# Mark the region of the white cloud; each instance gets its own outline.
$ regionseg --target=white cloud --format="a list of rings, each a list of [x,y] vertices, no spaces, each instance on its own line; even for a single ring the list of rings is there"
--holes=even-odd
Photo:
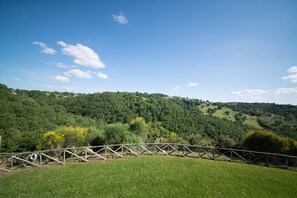
[[[176,87],[174,87],[173,90],[179,90],[181,88],[178,86]]]
[[[297,94],[297,87],[293,88],[278,88],[275,92],[276,95],[287,94]]]
[[[92,78],[91,74],[87,72],[84,72],[78,69],[74,69],[70,70],[66,72],[64,72],[64,75],[68,77],[84,78],[90,79],[91,78]]]
[[[63,47],[66,47],[68,45],[64,42],[62,41],[58,41],[60,42],[57,42],[57,44]]]
[[[69,82],[69,78],[68,78],[64,76],[59,75],[55,76],[55,79],[62,82]]]
[[[253,89],[255,90],[247,89],[245,90],[237,91],[233,91],[232,94],[238,96],[251,96],[260,95],[264,94],[268,92],[267,90]]]
[[[21,79],[19,78],[14,78],[13,80],[17,81],[21,81]]]
[[[121,11],[119,14],[120,15],[112,15],[114,20],[120,24],[124,24],[124,25],[128,24],[128,21],[125,17]]]
[[[291,67],[286,71],[289,73],[294,73],[287,76],[283,77],[283,79],[284,79],[288,80],[287,79],[294,83],[297,83],[297,66],[293,66]]]
[[[189,87],[194,87],[198,86],[198,83],[190,83],[185,86]]]
[[[97,75],[97,72],[89,70],[87,72],[94,75]]]
[[[75,68],[77,66],[73,65],[70,65],[59,62],[59,63],[56,64],[57,67],[67,69]]]
[[[108,77],[106,74],[102,73],[97,73],[97,76],[102,79],[107,79]]]
[[[291,82],[297,83],[297,73],[283,77],[283,79],[287,79],[291,80]]]
[[[46,47],[48,46],[44,43],[35,41],[32,43],[39,46],[42,48],[41,52],[43,53],[52,55],[56,54],[56,50],[55,50],[52,48]]]
[[[62,48],[62,53],[66,55],[74,57],[74,63],[75,63],[82,66],[98,69],[99,68],[105,68],[105,66],[103,62],[100,59],[97,53],[92,49],[86,46],[81,44],[71,45],[64,43],[66,42],[60,41],[56,43],[64,48]]]
[[[286,71],[289,73],[297,73],[297,66],[293,66]]]

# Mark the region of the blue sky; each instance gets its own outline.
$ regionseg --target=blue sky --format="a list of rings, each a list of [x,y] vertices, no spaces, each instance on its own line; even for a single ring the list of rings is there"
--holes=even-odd
[[[162,93],[172,96],[178,96],[223,102],[239,101],[246,102],[270,102],[284,104],[297,104],[297,0],[270,0],[252,1],[230,0],[220,1],[186,0],[188,1],[164,0],[92,1],[64,0],[29,1],[0,0],[0,43],[0,82],[12,88],[35,90],[62,91],[89,93],[108,91],[118,91]]]

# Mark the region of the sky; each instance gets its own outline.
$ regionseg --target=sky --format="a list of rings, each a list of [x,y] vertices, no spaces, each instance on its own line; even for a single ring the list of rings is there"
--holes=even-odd
[[[120,91],[156,93],[207,100],[214,102],[264,102],[297,105],[297,0],[223,0],[148,0],[107,1],[99,0],[94,1],[72,0],[17,0],[0,0],[0,83],[16,89],[55,91],[82,93],[91,93],[109,91],[113,92]]]

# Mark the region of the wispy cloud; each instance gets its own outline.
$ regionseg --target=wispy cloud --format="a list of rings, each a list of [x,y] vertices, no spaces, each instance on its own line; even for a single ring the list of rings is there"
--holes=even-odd
[[[79,44],[74,45],[66,44],[65,42],[61,41],[57,42],[57,44],[63,47],[62,49],[62,53],[69,56],[74,57],[74,63],[75,63],[82,66],[98,69],[99,68],[105,68],[105,66],[103,62],[100,59],[98,55],[94,50],[89,47],[78,43]]]
[[[63,47],[66,47],[67,45],[64,41],[60,41],[58,42],[57,43],[57,44]]]
[[[33,43],[32,41],[32,43],[41,47],[42,48],[41,52],[45,54],[49,54],[52,55],[56,54],[56,50],[55,50],[52,48],[47,47],[47,45],[45,43],[41,42],[34,41]]]
[[[179,90],[181,88],[178,86],[176,87],[174,87],[173,90]]]
[[[267,90],[255,89],[244,89],[246,90],[234,91],[232,93],[233,95],[240,96],[251,96],[260,95],[264,94],[268,92]]]
[[[289,73],[297,73],[297,66],[293,66],[291,67],[286,71]]]
[[[290,67],[287,71],[288,73],[292,73],[289,75],[282,78],[288,80],[289,80],[294,83],[297,83],[297,66],[294,66]]]
[[[120,24],[124,24],[124,25],[128,24],[128,20],[127,19],[123,14],[124,13],[120,12],[119,15],[112,15],[113,19]]]
[[[60,68],[67,69],[76,68],[76,66],[74,65],[70,65],[59,62],[60,63],[56,63],[56,66]]]
[[[190,83],[185,86],[187,87],[197,87],[198,85],[198,83]]]
[[[21,81],[21,79],[19,78],[14,78],[13,80],[17,81]]]
[[[98,71],[97,76],[102,79],[107,79],[109,77],[105,74],[103,73],[99,73]]]
[[[68,78],[64,76],[59,75],[55,76],[55,79],[62,82],[69,82],[69,78]]]
[[[293,88],[277,88],[277,90],[275,92],[276,95],[287,94],[285,95],[293,94],[297,94],[297,87]]]
[[[86,78],[88,79],[92,78],[92,75],[88,72],[84,72],[79,69],[74,69],[70,70],[66,72],[64,72],[64,75],[68,77],[82,78]]]
[[[297,73],[283,77],[283,79],[287,79],[291,80],[291,82],[297,83]]]

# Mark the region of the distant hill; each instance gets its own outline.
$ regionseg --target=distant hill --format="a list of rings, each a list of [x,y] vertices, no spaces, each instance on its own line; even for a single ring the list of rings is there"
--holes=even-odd
[[[17,90],[11,89],[0,83],[0,133],[3,137],[3,144],[6,150],[33,150],[35,149],[41,135],[48,130],[52,130],[61,125],[71,126],[71,125],[87,127],[96,130],[100,130],[106,125],[114,123],[128,124],[133,119],[137,117],[143,117],[147,123],[155,126],[157,125],[169,131],[175,132],[187,142],[191,142],[193,137],[200,137],[209,139],[215,142],[231,141],[235,144],[240,142],[243,135],[248,131],[254,129],[269,129],[275,131],[277,134],[297,139],[297,106],[260,103],[213,103],[196,99],[190,99],[178,97],[170,97],[163,94],[157,94],[118,92],[108,92],[89,94],[79,94],[64,92],[54,92]],[[17,147],[15,142],[18,142]]]

